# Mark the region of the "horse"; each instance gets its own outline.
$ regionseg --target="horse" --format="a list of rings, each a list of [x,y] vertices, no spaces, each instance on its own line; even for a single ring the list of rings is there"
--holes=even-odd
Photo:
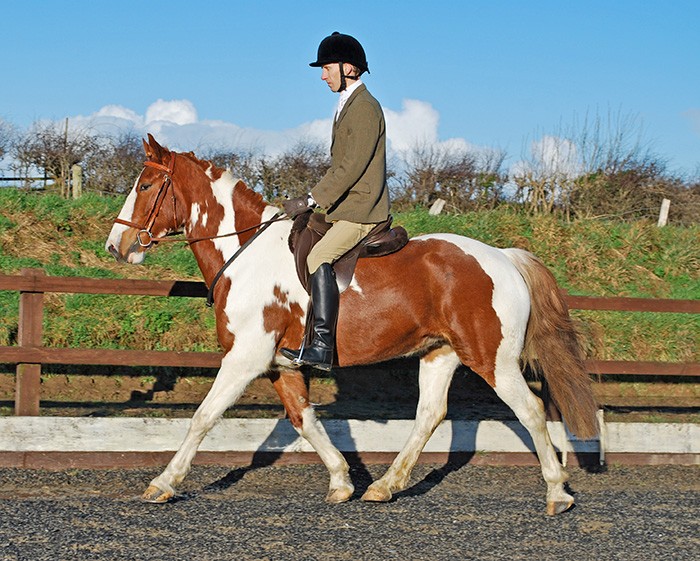
[[[360,500],[384,503],[408,486],[410,475],[427,441],[446,414],[448,389],[457,366],[464,365],[484,379],[531,434],[546,485],[546,513],[553,516],[569,509],[575,502],[564,486],[568,478],[547,432],[544,402],[530,389],[523,372],[526,366],[538,371],[571,432],[583,440],[597,435],[596,405],[574,325],[552,272],[532,253],[516,248],[499,249],[454,233],[415,236],[397,253],[358,261],[350,285],[341,295],[336,344],[336,364],[340,367],[378,363],[400,357],[419,357],[419,399],[412,429],[405,445],[383,476],[369,485]],[[145,502],[164,503],[176,497],[176,487],[185,479],[201,441],[228,407],[233,405],[251,381],[264,374],[270,378],[296,431],[311,444],[330,474],[327,503],[342,503],[355,494],[347,461],[329,439],[310,402],[303,372],[278,352],[282,347],[300,348],[309,298],[300,281],[287,243],[293,222],[232,174],[190,153],[173,152],[150,136],[144,142],[145,164],[111,229],[105,247],[119,262],[142,263],[147,250],[179,232],[190,245],[213,299],[218,340],[225,352],[212,387],[194,414],[183,442],[162,473],[153,479],[141,497]]]

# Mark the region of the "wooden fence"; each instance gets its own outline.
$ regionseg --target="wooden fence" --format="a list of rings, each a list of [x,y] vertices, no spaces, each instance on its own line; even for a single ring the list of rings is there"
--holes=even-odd
[[[221,352],[190,352],[68,348],[45,347],[42,343],[43,301],[45,293],[68,293],[200,297],[206,297],[207,291],[205,283],[189,281],[161,281],[126,279],[100,279],[76,277],[48,277],[39,269],[24,269],[19,276],[0,275],[0,290],[20,291],[18,346],[0,346],[0,363],[16,364],[15,415],[39,415],[41,364],[83,365],[108,365],[218,368],[222,357]],[[677,300],[634,298],[573,296],[564,294],[571,309],[646,312],[700,313],[700,300]],[[631,361],[611,361],[589,360],[585,365],[591,374],[608,375],[700,376],[700,363],[674,363]]]

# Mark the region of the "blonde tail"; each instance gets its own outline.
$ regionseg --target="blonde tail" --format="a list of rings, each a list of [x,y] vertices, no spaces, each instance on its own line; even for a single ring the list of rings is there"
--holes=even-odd
[[[583,353],[580,346],[576,330],[565,302],[554,277],[547,267],[535,256],[527,251],[511,248],[503,251],[523,277],[529,289],[531,301],[531,309],[522,357],[533,371],[541,373],[548,386],[554,402],[562,414],[571,432],[581,439],[593,438],[599,433],[596,417],[597,406],[591,387],[591,380],[585,368]]]

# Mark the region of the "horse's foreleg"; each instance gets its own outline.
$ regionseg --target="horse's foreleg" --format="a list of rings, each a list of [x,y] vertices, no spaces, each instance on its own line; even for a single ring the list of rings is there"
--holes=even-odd
[[[300,371],[284,371],[272,373],[270,377],[274,386],[280,397],[289,417],[290,421],[299,434],[308,441],[317,453],[330,473],[330,483],[326,501],[332,503],[340,503],[348,500],[354,491],[349,475],[349,467],[343,456],[331,442],[323,427],[316,417],[312,406],[309,402],[308,390]]]
[[[495,390],[497,394],[512,410],[531,435],[541,466],[543,477],[548,486],[547,497],[547,515],[559,514],[569,509],[574,503],[574,498],[564,490],[564,484],[568,477],[556,454],[547,429],[545,412],[543,403],[529,388],[516,361],[512,361],[508,366],[498,366],[496,370],[496,383]]]
[[[212,387],[192,418],[187,434],[180,447],[163,472],[152,481],[142,497],[144,501],[156,503],[164,503],[175,496],[175,488],[185,477],[189,471],[198,448],[205,436],[223,414],[240,396],[251,381],[257,377],[258,373],[244,372],[235,367],[235,361],[227,359],[228,355],[224,359]]]
[[[390,501],[392,493],[406,488],[412,471],[421,452],[436,428],[446,415],[448,390],[455,370],[461,361],[451,348],[446,346],[430,353],[420,360],[419,387],[420,393],[414,425],[408,440],[383,477],[371,484],[362,497],[366,501]]]

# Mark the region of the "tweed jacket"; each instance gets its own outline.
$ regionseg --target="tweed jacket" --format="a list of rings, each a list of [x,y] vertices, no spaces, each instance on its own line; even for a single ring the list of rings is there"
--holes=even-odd
[[[386,181],[386,130],[384,116],[380,105],[362,83],[351,95],[334,123],[332,134],[331,155],[331,166],[324,176],[310,192],[319,206],[326,210],[326,221],[344,220],[356,223],[378,223],[388,219],[389,199]]]

